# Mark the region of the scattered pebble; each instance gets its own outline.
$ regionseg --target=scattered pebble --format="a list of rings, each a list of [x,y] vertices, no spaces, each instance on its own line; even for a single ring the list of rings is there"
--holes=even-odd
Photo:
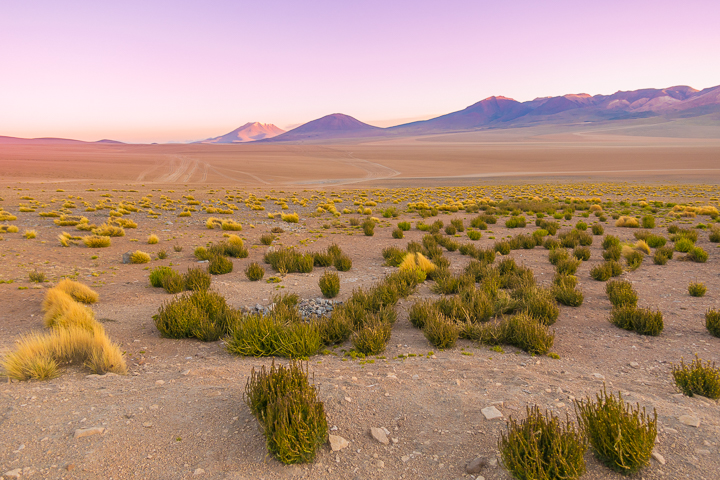
[[[389,444],[389,440],[386,433],[384,429],[380,428],[372,427],[370,430],[371,436],[377,441],[382,444],[387,445]]]
[[[329,441],[331,448],[333,452],[341,450],[349,446],[349,442],[341,436],[331,434],[329,437]]]
[[[503,416],[501,412],[494,406],[490,406],[482,409],[481,412],[485,417],[488,420],[492,420],[498,418],[502,418]]]
[[[102,427],[92,427],[90,428],[80,429],[76,429],[74,433],[74,438],[76,439],[103,433],[106,429]]]

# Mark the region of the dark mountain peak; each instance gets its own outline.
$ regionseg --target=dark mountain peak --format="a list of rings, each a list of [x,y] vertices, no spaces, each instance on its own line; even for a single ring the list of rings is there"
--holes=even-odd
[[[383,133],[384,129],[370,125],[360,121],[355,118],[348,115],[338,113],[334,113],[306,123],[275,137],[270,141],[290,141],[353,138],[378,135]]]

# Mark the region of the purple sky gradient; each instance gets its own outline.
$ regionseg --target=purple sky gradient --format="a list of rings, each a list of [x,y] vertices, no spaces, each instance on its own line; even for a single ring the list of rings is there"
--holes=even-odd
[[[250,120],[271,123],[286,128],[336,111],[385,126],[395,119],[409,119],[449,113],[492,95],[503,95],[523,101],[542,96],[570,93],[610,94],[616,91],[684,84],[700,89],[720,84],[720,3],[716,0],[656,1],[464,1],[265,1],[34,1],[0,0],[0,135],[29,137],[54,136],[94,140],[105,138],[137,142],[194,140],[223,134]]]

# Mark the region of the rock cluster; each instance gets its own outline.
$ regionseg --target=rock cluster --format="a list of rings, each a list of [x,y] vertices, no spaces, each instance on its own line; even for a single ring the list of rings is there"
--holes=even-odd
[[[343,302],[319,298],[315,298],[313,299],[302,299],[298,305],[298,308],[303,318],[328,316],[332,313],[336,306]],[[242,309],[243,313],[250,314],[256,314],[267,315],[271,313],[275,304],[265,305],[257,304],[254,306],[244,306]]]

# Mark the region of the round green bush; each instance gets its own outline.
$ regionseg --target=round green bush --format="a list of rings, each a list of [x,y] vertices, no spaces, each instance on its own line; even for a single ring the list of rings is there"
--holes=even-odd
[[[184,281],[183,276],[173,270],[172,273],[163,277],[162,282],[162,286],[167,293],[174,294],[179,293],[185,290],[185,285]]]
[[[395,239],[400,239],[404,238],[403,230],[399,228],[395,228],[392,233],[392,237]]]
[[[352,267],[352,261],[350,257],[346,254],[342,254],[335,258],[334,264],[335,268],[339,271],[349,271]]]
[[[199,267],[190,267],[184,275],[184,280],[185,288],[192,291],[207,290],[211,287],[211,276],[206,269]]]
[[[262,279],[265,273],[264,269],[257,262],[253,262],[246,267],[245,273],[246,277],[251,281],[258,281]]]
[[[232,272],[233,268],[233,262],[224,256],[217,255],[212,257],[211,257],[208,268],[208,272],[212,275],[219,275],[226,274]]]
[[[340,288],[340,281],[339,277],[336,272],[325,271],[319,280],[319,286],[323,295],[327,298],[333,298],[338,295]]]
[[[150,274],[149,279],[151,285],[156,288],[162,287],[162,281],[164,277],[173,273],[173,271],[170,267],[164,266],[158,266],[153,269]]]

